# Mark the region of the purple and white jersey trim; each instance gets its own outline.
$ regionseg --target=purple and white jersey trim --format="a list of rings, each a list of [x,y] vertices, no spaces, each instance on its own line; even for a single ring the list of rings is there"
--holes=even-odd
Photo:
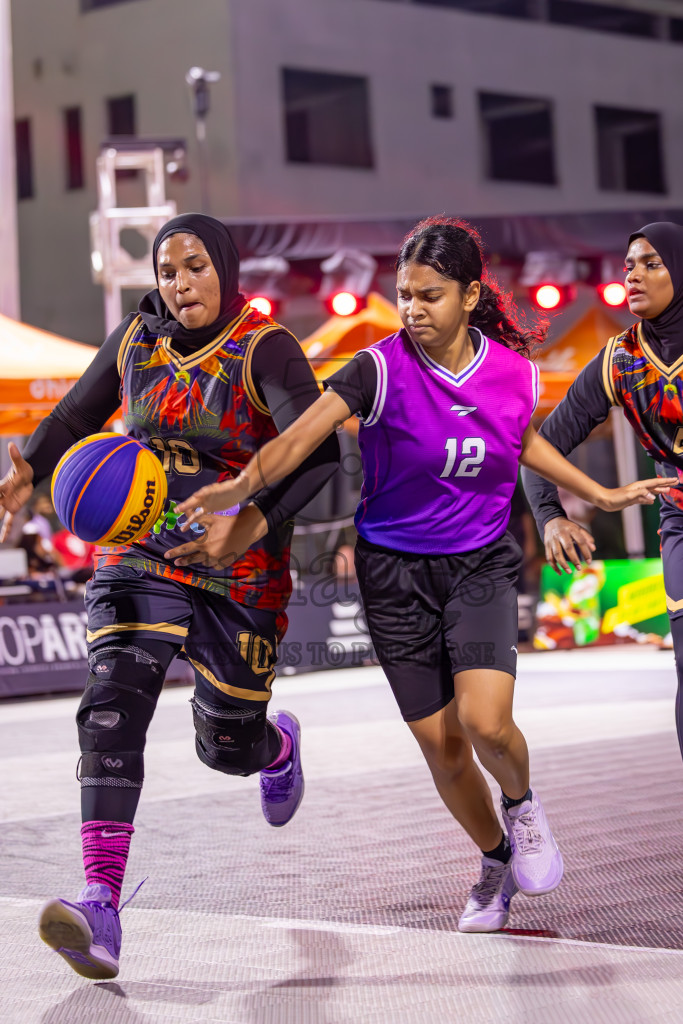
[[[375,399],[369,416],[362,422],[367,427],[374,425],[380,418],[386,398],[388,374],[387,364],[384,356],[382,352],[374,347],[370,347],[366,351],[373,359],[376,365],[377,377],[377,387]]]

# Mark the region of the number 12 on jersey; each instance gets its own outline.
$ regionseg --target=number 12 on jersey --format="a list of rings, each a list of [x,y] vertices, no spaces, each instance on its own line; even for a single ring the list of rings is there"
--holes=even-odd
[[[486,452],[485,441],[481,438],[464,438],[459,451],[460,442],[458,438],[447,438],[445,445],[447,456],[445,465],[440,475],[442,479],[452,476],[459,477],[476,477],[479,473],[485,457]]]

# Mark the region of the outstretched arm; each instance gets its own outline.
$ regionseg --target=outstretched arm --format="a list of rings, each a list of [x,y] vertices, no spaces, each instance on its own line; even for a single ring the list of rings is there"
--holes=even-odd
[[[352,414],[349,405],[335,392],[329,389],[318,399],[285,431],[269,442],[254,455],[245,468],[236,478],[201,488],[177,507],[178,512],[187,516],[186,526],[199,519],[203,513],[221,511],[243,503],[252,495],[289,475],[331,434]]]
[[[72,444],[91,433],[97,432],[119,405],[119,376],[117,368],[117,356],[124,334],[132,319],[131,314],[107,338],[80,379],[60,401],[52,412],[41,422],[28,440],[22,454],[12,443],[9,450],[12,464],[9,472],[0,482],[0,515],[5,515],[0,532],[0,543],[7,537],[13,517],[30,498],[34,485],[51,475],[60,458]]]
[[[568,519],[559,497],[556,485],[523,466],[521,474],[524,489],[544,545],[547,561],[559,575],[572,572],[572,568],[580,569],[582,561],[590,565],[595,544],[591,533],[581,525]],[[611,403],[605,391],[603,371],[606,353],[604,348],[590,361],[573,382],[566,395],[541,426],[539,432],[562,455],[567,456],[590,435],[594,428],[605,421],[609,414]]]
[[[562,487],[586,501],[606,511],[618,511],[631,505],[653,503],[657,495],[668,492],[670,487],[678,483],[677,478],[655,478],[640,480],[619,488],[607,488],[598,483],[574,466],[530,425],[524,435],[520,463],[554,484]]]

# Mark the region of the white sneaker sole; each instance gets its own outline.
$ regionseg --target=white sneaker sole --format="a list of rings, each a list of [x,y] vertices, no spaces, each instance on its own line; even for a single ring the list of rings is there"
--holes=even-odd
[[[507,925],[509,917],[509,910],[506,914],[502,915],[494,922],[485,923],[475,917],[465,920],[461,918],[458,924],[458,931],[464,933],[494,933],[501,930]]]
[[[103,946],[93,945],[93,937],[91,929],[85,916],[75,909],[66,906],[57,898],[46,903],[42,908],[39,923],[39,933],[42,940],[63,958],[76,973],[83,977],[93,980],[105,980],[115,978],[119,972],[119,964]]]

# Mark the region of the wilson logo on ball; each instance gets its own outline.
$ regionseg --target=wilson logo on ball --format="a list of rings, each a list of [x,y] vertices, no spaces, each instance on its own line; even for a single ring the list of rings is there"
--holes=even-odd
[[[52,488],[53,503],[58,517],[69,530],[83,540],[104,545],[132,543],[146,534],[158,518],[167,495],[167,481],[160,462],[156,455],[135,438],[113,433],[99,433],[83,439],[71,447],[61,459],[53,475]]]

